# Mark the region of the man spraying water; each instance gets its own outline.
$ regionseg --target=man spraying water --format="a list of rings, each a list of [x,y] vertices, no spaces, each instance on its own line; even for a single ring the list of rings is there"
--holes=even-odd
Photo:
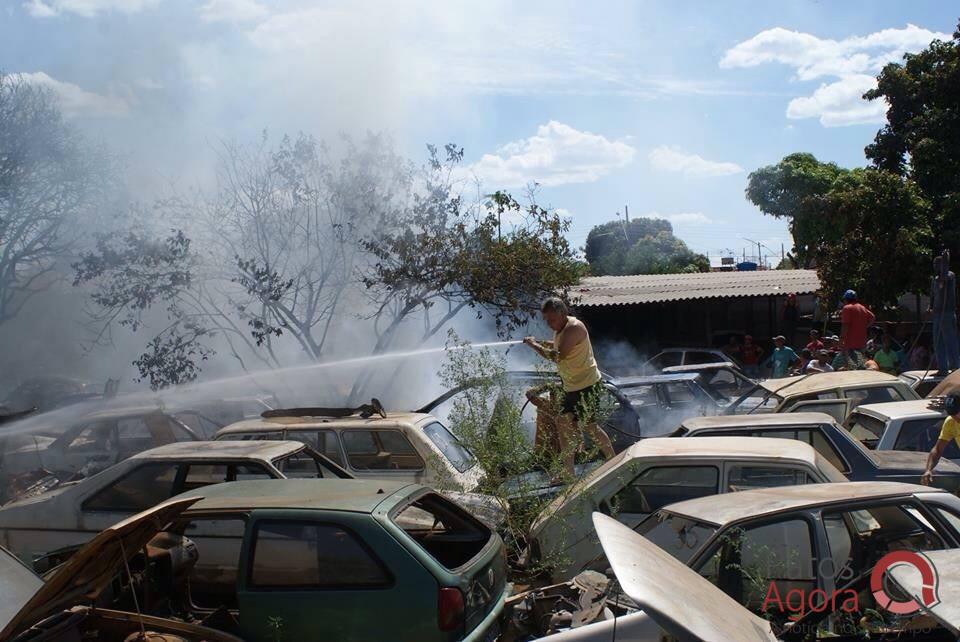
[[[609,438],[599,427],[595,416],[602,391],[601,376],[593,352],[589,334],[584,324],[576,318],[569,315],[566,304],[560,298],[550,297],[543,302],[541,309],[543,319],[554,332],[553,341],[537,341],[533,336],[524,338],[524,343],[528,345],[543,358],[556,362],[563,389],[560,414],[557,423],[561,449],[564,457],[564,466],[568,474],[573,475],[575,454],[584,430],[609,460],[615,453]]]

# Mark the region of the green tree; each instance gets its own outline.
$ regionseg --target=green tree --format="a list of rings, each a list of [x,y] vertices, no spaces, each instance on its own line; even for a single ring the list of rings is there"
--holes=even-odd
[[[850,170],[840,167],[834,163],[822,163],[809,153],[795,153],[784,157],[779,163],[761,168],[749,174],[745,197],[767,215],[786,219],[793,239],[795,258],[802,267],[808,265],[822,243],[835,240],[838,234],[837,227],[829,220],[808,213],[804,206],[807,198],[825,195],[843,178],[850,174]]]
[[[888,104],[887,123],[877,134],[873,143],[866,147],[866,154],[876,167],[912,179],[929,201],[937,217],[935,225],[944,231],[939,243],[945,243],[955,254],[960,248],[960,23],[950,41],[934,41],[927,49],[915,54],[906,54],[902,63],[889,63],[878,76],[878,87],[864,95],[869,99],[885,99]]]
[[[637,241],[646,236],[666,232],[672,233],[672,227],[668,220],[653,218],[638,218],[628,222],[612,221],[593,227],[587,237],[585,248],[585,256],[594,275],[617,274],[624,274],[626,255],[629,250]]]
[[[676,237],[669,221],[656,218],[639,218],[626,223],[614,221],[595,226],[588,235],[585,252],[592,275],[608,275],[647,274],[709,271],[709,259],[690,250],[683,241]]]

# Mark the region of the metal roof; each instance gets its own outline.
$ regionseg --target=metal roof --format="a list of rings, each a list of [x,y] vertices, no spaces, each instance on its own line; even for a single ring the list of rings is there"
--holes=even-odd
[[[763,271],[717,272],[699,273],[586,277],[571,293],[575,306],[582,307],[654,303],[712,298],[748,297],[814,293],[820,289],[820,283],[815,270],[767,270]]]
[[[697,498],[676,503],[661,509],[667,512],[691,518],[698,521],[721,525],[747,518],[759,517],[785,511],[823,506],[833,503],[853,500],[862,501],[892,497],[900,497],[928,493],[940,493],[950,495],[947,491],[937,488],[897,482],[847,482],[811,484],[749,490]]]

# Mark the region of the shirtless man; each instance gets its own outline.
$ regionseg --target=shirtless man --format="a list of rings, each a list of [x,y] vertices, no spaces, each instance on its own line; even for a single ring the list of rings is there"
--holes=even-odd
[[[552,297],[545,300],[540,309],[546,323],[554,332],[554,339],[550,341],[538,341],[533,337],[526,337],[523,342],[544,358],[556,362],[563,389],[561,409],[557,424],[566,472],[573,476],[575,454],[584,429],[608,460],[616,454],[609,438],[598,426],[594,415],[602,390],[601,377],[593,352],[588,332],[583,323],[569,314],[566,304],[558,298]]]

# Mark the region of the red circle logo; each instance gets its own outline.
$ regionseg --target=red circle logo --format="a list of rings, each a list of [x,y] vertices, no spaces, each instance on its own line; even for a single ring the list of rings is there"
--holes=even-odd
[[[883,556],[875,566],[871,574],[870,587],[873,595],[879,607],[897,615],[908,615],[918,612],[925,607],[930,607],[939,603],[938,590],[938,578],[935,568],[928,558],[921,553],[903,550],[889,553]],[[904,601],[896,600],[888,595],[883,585],[884,574],[892,567],[901,564],[907,564],[916,568],[920,573],[922,582],[921,595],[922,604],[913,598]]]

